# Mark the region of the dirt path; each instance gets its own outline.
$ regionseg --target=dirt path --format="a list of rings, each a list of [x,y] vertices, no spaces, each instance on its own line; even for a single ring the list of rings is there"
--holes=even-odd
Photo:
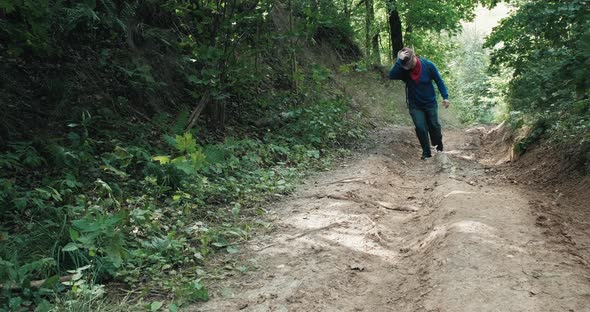
[[[287,199],[270,208],[276,212],[276,230],[269,234],[255,238],[243,248],[243,261],[258,269],[220,282],[210,302],[190,307],[191,311],[590,311],[590,277],[588,263],[560,241],[543,234],[549,217],[534,210],[546,197],[500,179],[496,168],[481,165],[474,158],[480,144],[478,134],[468,134],[461,130],[446,131],[446,151],[427,161],[420,161],[417,143],[412,130],[407,128],[386,128],[380,133],[377,148],[348,161],[338,169],[319,175]]]

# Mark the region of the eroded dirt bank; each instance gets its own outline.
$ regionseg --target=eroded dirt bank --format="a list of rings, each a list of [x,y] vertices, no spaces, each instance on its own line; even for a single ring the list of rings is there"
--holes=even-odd
[[[210,302],[191,307],[189,311],[590,311],[590,276],[588,262],[576,251],[581,244],[566,243],[567,234],[549,230],[552,217],[538,207],[552,204],[551,197],[506,179],[505,168],[479,164],[475,158],[480,145],[478,131],[451,130],[445,133],[446,151],[427,161],[418,160],[419,151],[412,129],[405,127],[384,128],[378,135],[378,147],[347,161],[335,170],[323,173],[305,184],[292,196],[268,208],[276,213],[276,230],[252,240],[242,250],[242,261],[257,269],[222,281],[216,286]]]

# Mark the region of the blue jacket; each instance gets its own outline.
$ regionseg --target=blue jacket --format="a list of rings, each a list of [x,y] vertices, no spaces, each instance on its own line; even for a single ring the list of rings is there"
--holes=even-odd
[[[430,61],[421,57],[419,57],[422,67],[419,82],[417,83],[410,78],[409,71],[404,69],[402,66],[402,62],[399,58],[389,73],[389,79],[403,80],[406,84],[406,92],[407,102],[410,108],[415,107],[431,107],[437,105],[436,96],[432,81],[434,80],[443,99],[448,99],[448,92],[438,70],[434,64]]]

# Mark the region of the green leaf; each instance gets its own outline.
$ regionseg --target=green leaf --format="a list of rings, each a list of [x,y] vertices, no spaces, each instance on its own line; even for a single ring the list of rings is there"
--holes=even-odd
[[[199,169],[203,167],[205,165],[206,161],[206,156],[200,151],[196,151],[189,154],[191,161],[192,164],[194,168]]]
[[[59,283],[59,277],[58,275],[54,275],[49,278],[46,279],[43,283],[40,288],[52,288],[57,284]]]
[[[9,300],[9,307],[10,307],[12,311],[18,311],[21,306],[22,302],[22,298],[18,296],[14,296],[16,297],[11,297]]]
[[[191,283],[192,288],[190,294],[189,299],[192,301],[206,301],[209,299],[208,295],[208,291],[205,287],[201,282],[200,280],[196,280]]]
[[[35,192],[36,191],[44,198],[42,199],[47,199],[51,198],[51,193],[48,191],[44,189],[40,188],[35,188]]]
[[[72,225],[78,230],[86,233],[95,232],[101,229],[101,225],[97,221],[88,219],[81,219],[79,220],[74,220],[72,221]]]
[[[163,305],[163,302],[159,301],[155,301],[151,303],[150,307],[150,311],[153,312],[160,310],[160,309]]]
[[[183,136],[178,135],[175,137],[176,141],[176,148],[181,152],[191,153],[196,151],[197,150],[197,146],[196,142],[193,138],[192,134],[189,132],[185,132]]]
[[[70,237],[72,241],[77,241],[79,239],[80,235],[78,231],[73,228],[70,227],[69,231]]]
[[[156,156],[152,158],[153,160],[158,161],[161,165],[166,164],[170,162],[170,157],[168,156]]]
[[[187,160],[186,156],[182,155],[184,156],[180,156],[175,158],[171,160],[171,163],[175,164],[179,164],[185,162],[187,162]]]
[[[176,168],[182,171],[187,174],[193,174],[197,171],[195,169],[190,162],[185,161],[183,162],[179,162],[174,164]]]
[[[14,204],[17,209],[21,210],[27,207],[28,201],[26,197],[22,197],[14,200]]]
[[[109,172],[123,179],[126,179],[128,176],[129,175],[125,172],[114,167],[110,165],[104,165],[99,167],[105,171]]]
[[[79,249],[78,245],[74,243],[69,243],[61,249],[63,250],[61,251],[70,252],[75,251]]]
[[[231,211],[234,218],[235,219],[239,216],[241,205],[238,203],[236,203],[232,209]]]
[[[47,300],[42,300],[41,303],[38,304],[34,311],[35,312],[47,312],[51,310],[52,306]]]
[[[174,303],[171,303],[168,307],[168,311],[171,312],[175,312],[179,311],[179,310],[178,306]]]
[[[226,249],[227,252],[231,254],[235,254],[239,252],[239,249],[235,248],[237,247],[231,246],[227,246]]]
[[[308,157],[318,159],[320,158],[320,152],[317,150],[308,150],[307,153]]]

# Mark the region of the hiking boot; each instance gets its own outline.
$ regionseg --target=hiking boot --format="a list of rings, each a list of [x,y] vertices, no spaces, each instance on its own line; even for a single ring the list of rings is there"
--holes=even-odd
[[[422,155],[421,158],[421,160],[428,160],[426,159],[433,157],[430,155]]]
[[[438,146],[437,144],[436,150],[439,152],[443,152],[443,143],[441,142]]]

